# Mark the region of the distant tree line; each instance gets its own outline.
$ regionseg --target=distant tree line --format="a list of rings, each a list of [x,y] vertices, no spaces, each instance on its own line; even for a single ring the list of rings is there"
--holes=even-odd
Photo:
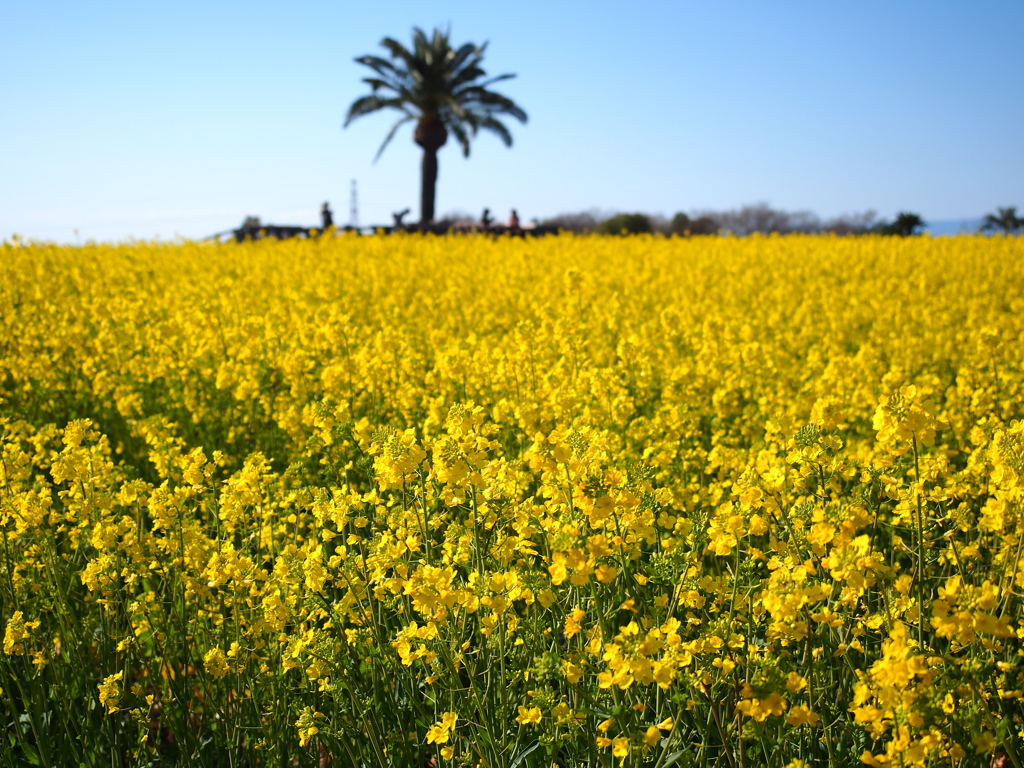
[[[822,219],[811,211],[790,212],[774,209],[764,202],[726,211],[704,210],[690,214],[679,212],[671,218],[640,213],[603,214],[596,210],[563,214],[541,221],[541,225],[578,233],[617,234],[651,233],[678,236],[721,234],[744,236],[756,233],[809,233],[832,233],[840,235],[881,234],[907,237],[921,233],[926,224],[919,214],[901,211],[893,221],[879,220],[875,211],[845,215],[829,219]],[[997,213],[986,216],[982,231],[997,231],[1013,235],[1024,229],[1024,219],[1017,217],[1015,207],[997,209]]]
[[[892,234],[912,234],[924,225],[917,214],[902,214],[892,223],[879,221],[874,211],[842,216],[824,220],[808,210],[791,212],[775,209],[762,202],[727,211],[702,210],[691,214],[680,212],[670,218],[640,213],[620,213],[605,216],[596,210],[562,214],[540,222],[541,224],[579,233],[618,234],[654,233],[683,236],[692,235],[725,234],[744,236],[756,233],[813,233],[860,234],[893,230]]]

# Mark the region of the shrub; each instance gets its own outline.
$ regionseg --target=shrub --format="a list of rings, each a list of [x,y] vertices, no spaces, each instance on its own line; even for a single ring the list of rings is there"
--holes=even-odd
[[[647,215],[639,213],[619,213],[600,223],[595,230],[598,234],[630,234],[653,233],[653,228],[651,220]]]

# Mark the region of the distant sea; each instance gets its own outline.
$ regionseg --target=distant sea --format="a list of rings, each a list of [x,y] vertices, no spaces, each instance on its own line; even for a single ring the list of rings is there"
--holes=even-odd
[[[964,233],[976,233],[983,222],[983,218],[969,218],[963,219],[926,220],[925,230],[934,236],[953,235]]]

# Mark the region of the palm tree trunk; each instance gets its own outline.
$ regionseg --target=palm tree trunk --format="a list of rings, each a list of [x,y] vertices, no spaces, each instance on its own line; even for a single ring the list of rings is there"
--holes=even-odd
[[[421,178],[421,216],[420,225],[425,226],[434,221],[436,184],[438,170],[437,153],[435,149],[424,148],[422,161]]]

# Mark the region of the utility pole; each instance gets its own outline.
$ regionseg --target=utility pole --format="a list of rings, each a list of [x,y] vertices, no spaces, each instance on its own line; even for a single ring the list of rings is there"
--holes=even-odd
[[[350,207],[349,226],[353,228],[358,228],[359,224],[358,210],[357,183],[355,179],[351,179]]]

